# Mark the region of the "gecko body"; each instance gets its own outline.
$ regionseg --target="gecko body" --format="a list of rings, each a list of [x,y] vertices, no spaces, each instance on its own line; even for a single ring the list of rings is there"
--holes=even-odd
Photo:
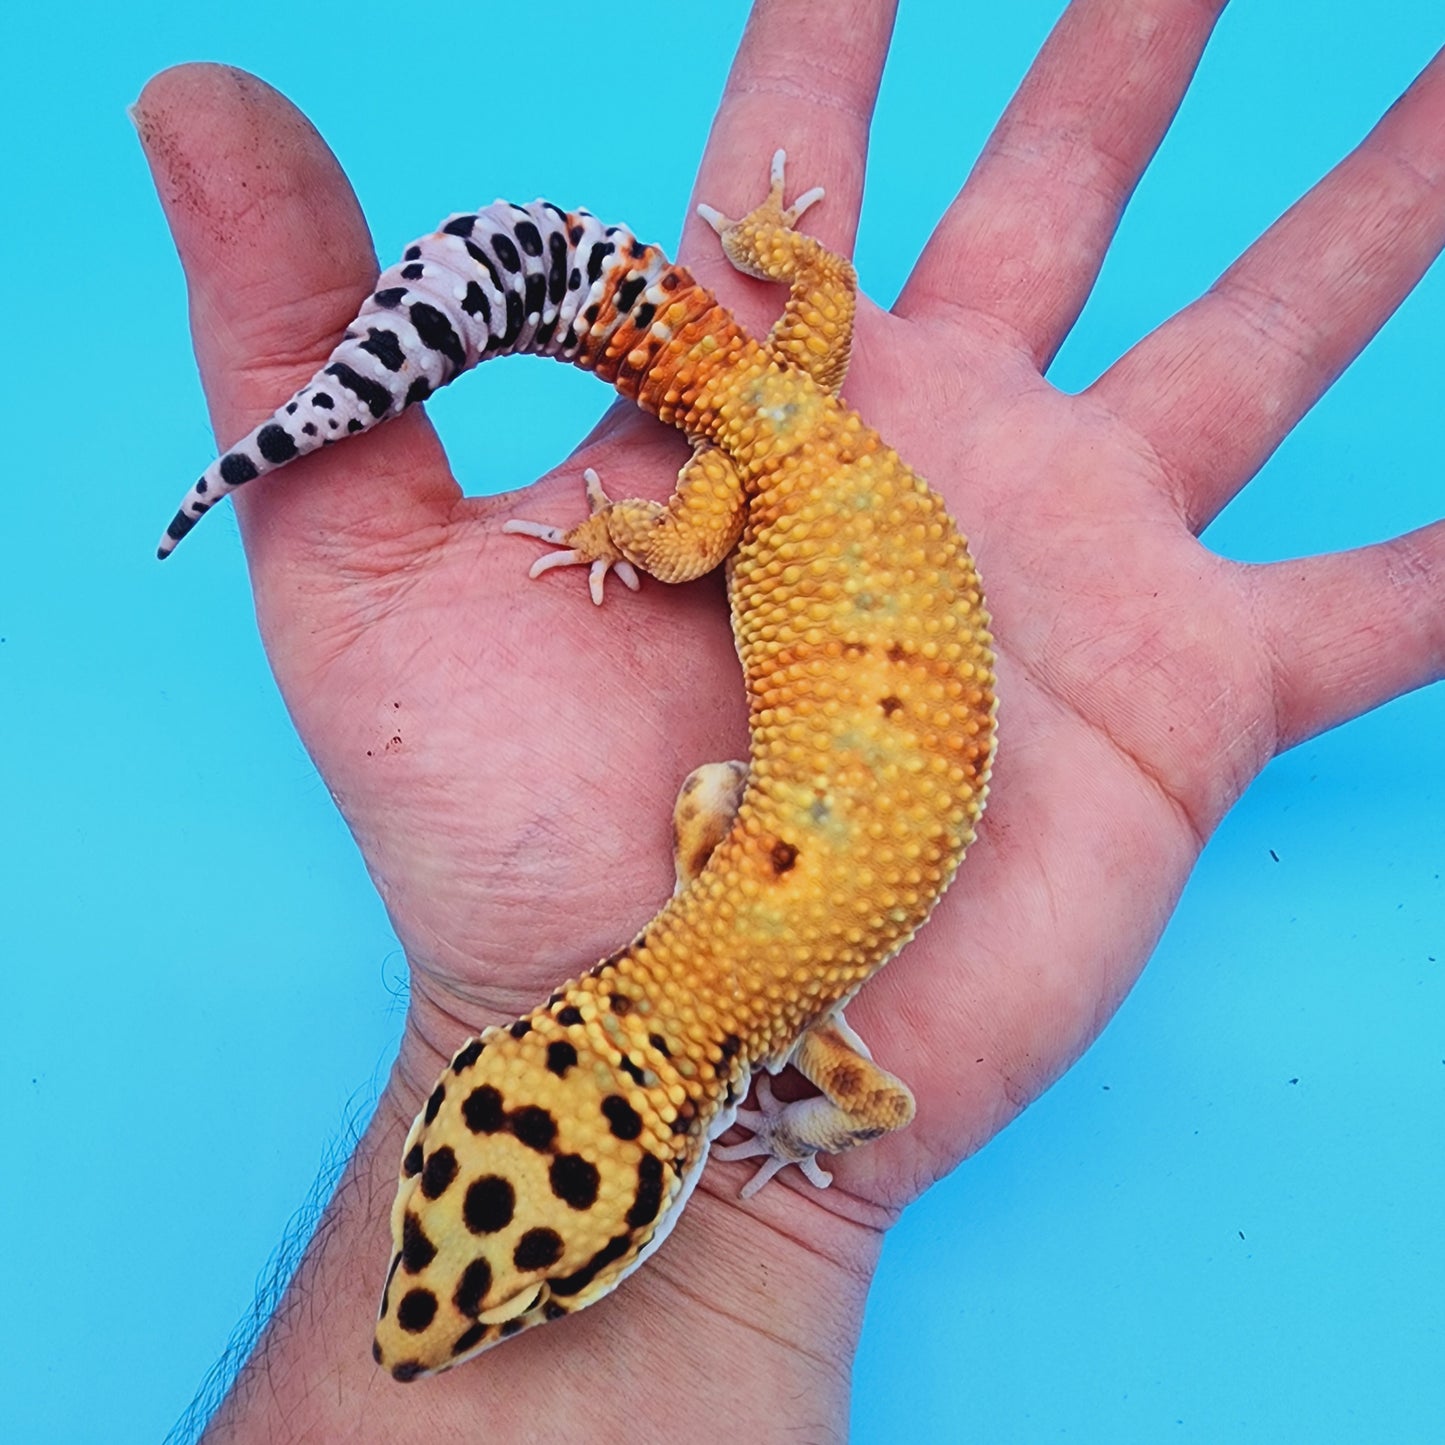
[[[738,223],[703,208],[737,267],[790,286],[783,314],[766,340],[752,339],[693,277],[627,231],[541,202],[453,216],[384,275],[324,369],[200,478],[160,544],[164,557],[219,497],[300,455],[384,421],[487,357],[529,350],[584,366],[690,437],[695,449],[668,504],[609,500],[589,476],[590,516],[570,531],[519,521],[507,527],[560,546],[533,566],[588,565],[597,601],[608,570],[686,581],[729,559],[729,604],[749,702],[750,760],[702,766],[683,783],[674,817],[678,891],[638,935],[521,1019],[466,1041],[440,1079],[406,1138],[391,1226],[394,1240],[373,1353],[401,1381],[451,1366],[532,1325],[574,1312],[609,1292],[662,1242],[712,1153],[766,1159],[749,1191],[789,1161],[826,1185],[816,1159],[905,1125],[914,1113],[908,1088],[875,1063],[841,1016],[842,1005],[914,934],[954,875],[985,803],[994,739],[994,660],[980,585],[965,543],[938,498],[837,395],[849,359],[856,281],[851,265],[793,227],[816,192],[783,209],[781,152],[767,201]],[[819,1096],[782,1105],[759,1082],[759,1109],[738,1109],[751,1073],[792,1063],[820,1089]],[[753,1134],[744,1144],[712,1145],[736,1116]]]

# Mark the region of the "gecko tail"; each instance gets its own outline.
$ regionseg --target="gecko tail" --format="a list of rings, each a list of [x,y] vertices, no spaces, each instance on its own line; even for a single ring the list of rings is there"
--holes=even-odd
[[[342,340],[320,371],[267,419],[208,466],[184,500],[157,546],[163,560],[216,503],[239,487],[316,450],[360,433],[416,404],[484,359],[527,351],[594,368],[611,332],[670,265],[656,248],[638,246],[626,227],[604,226],[586,211],[568,212],[541,200],[525,206],[499,201],[476,212],[451,216],[437,231],[408,247],[401,261],[383,273]],[[609,303],[625,282],[626,307]],[[649,316],[663,296],[648,301]]]

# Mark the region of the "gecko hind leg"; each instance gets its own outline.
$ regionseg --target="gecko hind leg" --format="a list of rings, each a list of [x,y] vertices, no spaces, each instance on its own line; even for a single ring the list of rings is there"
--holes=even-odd
[[[915,1099],[902,1081],[873,1062],[864,1042],[847,1024],[839,1007],[806,1030],[782,1064],[790,1063],[822,1092],[818,1096],[787,1102],[776,1099],[766,1075],[758,1076],[754,1088],[755,1109],[738,1109],[735,1122],[752,1131],[752,1137],[737,1144],[713,1147],[714,1158],[738,1160],[762,1156],[765,1161],[741,1191],[742,1198],[750,1197],[787,1164],[796,1163],[814,1186],[827,1188],[832,1178],[817,1162],[817,1153],[838,1153],[908,1125],[915,1112]]]
[[[741,760],[703,765],[693,770],[683,782],[674,807],[673,826],[673,851],[676,877],[675,894],[679,893],[701,873],[716,847],[732,828],[747,781],[748,765]]]

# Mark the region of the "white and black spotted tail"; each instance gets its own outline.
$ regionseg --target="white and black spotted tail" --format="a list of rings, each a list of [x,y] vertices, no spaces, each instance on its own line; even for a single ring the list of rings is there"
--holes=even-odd
[[[366,430],[419,401],[485,358],[525,352],[585,362],[670,264],[655,248],[640,246],[624,227],[607,227],[585,211],[568,213],[543,200],[522,206],[499,201],[477,212],[453,216],[436,232],[407,248],[402,262],[387,270],[325,366],[272,416],[211,464],[184,500],[157,547],[163,560],[211,507],[236,488],[313,451]]]

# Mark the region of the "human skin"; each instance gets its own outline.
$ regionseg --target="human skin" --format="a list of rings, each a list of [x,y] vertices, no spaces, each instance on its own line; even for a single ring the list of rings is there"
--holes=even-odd
[[[747,1166],[713,1164],[668,1245],[618,1292],[574,1319],[529,1333],[451,1374],[402,1388],[373,1366],[369,1349],[401,1137],[448,1055],[469,1032],[512,1016],[631,935],[671,887],[667,824],[676,783],[698,762],[745,755],[744,706],[718,579],[589,604],[580,574],[525,581],[532,552],[499,530],[509,515],[568,523],[580,516],[580,469],[594,465],[616,493],[665,496],[687,447],[652,419],[615,410],[567,464],[521,497],[464,498],[425,416],[414,411],[349,446],[307,459],[236,497],[263,640],[292,717],[355,835],[412,967],[411,1005],[394,1073],[291,1287],[207,1437],[215,1441],[285,1440],[614,1439],[661,1418],[679,1438],[843,1438],[853,1346],[883,1231],[901,1208],[1006,1124],[1090,1043],[1146,963],[1204,840],[1273,754],[1445,672],[1445,525],[1354,552],[1258,567],[1221,560],[1194,540],[1397,306],[1445,242],[1445,61],[1438,57],[1372,134],[1203,296],[1073,397],[1040,376],[1081,308],[1128,195],[1177,106],[1222,4],[1191,0],[1078,0],[1063,18],[890,313],[863,301],[845,397],[950,502],[980,561],[995,621],[1003,729],[990,809],[966,867],[924,931],[850,1008],[850,1021],[919,1098],[911,1128],[832,1162],[835,1187],[817,1193],[788,1171],[746,1206],[735,1197]],[[377,273],[364,221],[337,163],[294,108],[251,76],[191,65],[152,80],[135,115],[190,282],[193,331],[218,437],[241,436],[322,361]],[[887,0],[761,0],[749,25],[703,162],[696,195],[732,215],[755,204],[772,148],[785,146],[794,184],[828,188],[805,227],[838,250],[852,249],[871,108],[893,18]],[[765,331],[781,293],[732,274],[707,228],[690,221],[680,257],[753,328]],[[401,701],[407,747],[373,746]]]

